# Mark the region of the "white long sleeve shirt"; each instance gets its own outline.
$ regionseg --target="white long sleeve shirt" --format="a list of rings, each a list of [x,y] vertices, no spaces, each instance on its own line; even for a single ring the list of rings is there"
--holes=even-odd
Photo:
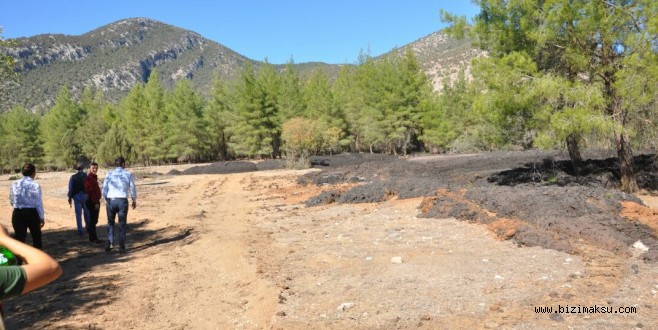
[[[133,175],[121,167],[117,167],[108,173],[103,182],[102,193],[103,198],[127,198],[131,197],[134,203],[136,201],[137,195]]]
[[[23,209],[24,208],[36,208],[37,211],[41,220],[44,220],[44,211],[42,199],[42,191],[40,185],[29,176],[24,176],[23,178],[13,182],[10,192],[10,204],[15,208]]]

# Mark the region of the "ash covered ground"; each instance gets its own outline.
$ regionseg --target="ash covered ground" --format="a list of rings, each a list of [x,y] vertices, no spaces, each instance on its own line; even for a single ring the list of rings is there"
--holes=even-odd
[[[589,151],[583,154],[586,160],[582,176],[574,176],[570,162],[565,154],[555,151],[525,151],[520,152],[502,152],[465,155],[425,156],[404,158],[382,155],[360,154],[345,154],[328,157],[315,157],[312,163],[323,171],[303,175],[298,182],[303,185],[315,184],[326,187],[322,193],[306,202],[307,207],[330,203],[360,203],[379,202],[392,198],[426,197],[421,205],[422,217],[439,219],[450,218],[486,224],[498,237],[515,241],[520,246],[539,246],[578,255],[584,243],[624,256],[631,254],[630,246],[639,241],[649,250],[641,257],[651,263],[658,261],[658,212],[643,205],[642,200],[633,194],[627,194],[618,190],[619,170],[612,151]],[[634,158],[638,183],[644,194],[655,194],[658,190],[658,168],[653,154],[643,154]],[[350,189],[340,188],[351,182]]]

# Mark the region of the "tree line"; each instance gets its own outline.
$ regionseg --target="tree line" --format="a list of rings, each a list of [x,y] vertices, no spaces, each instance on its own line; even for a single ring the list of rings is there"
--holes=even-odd
[[[62,86],[52,107],[42,113],[33,113],[21,107],[15,107],[0,117],[0,148],[2,167],[6,170],[17,169],[26,160],[47,168],[64,169],[81,160],[110,163],[119,153],[135,164],[153,165],[186,162],[196,162],[244,158],[279,158],[285,155],[327,154],[348,151],[386,152],[403,154],[420,149],[421,113],[429,107],[434,96],[429,83],[412,51],[401,57],[378,60],[362,55],[360,65],[345,66],[336,79],[332,79],[321,70],[317,70],[306,79],[302,79],[292,60],[281,70],[266,62],[257,67],[247,62],[238,78],[230,81],[215,78],[207,96],[196,90],[190,80],[180,79],[171,90],[163,88],[156,69],[152,71],[146,83],[136,84],[123,99],[115,103],[108,102],[101,91],[87,86],[76,98],[67,86]],[[290,135],[293,130],[309,132],[311,140],[298,145]]]

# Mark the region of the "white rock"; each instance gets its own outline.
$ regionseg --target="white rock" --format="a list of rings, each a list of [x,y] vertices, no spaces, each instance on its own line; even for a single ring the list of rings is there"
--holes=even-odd
[[[340,310],[346,310],[351,308],[355,306],[356,305],[352,302],[345,302],[340,304],[337,309]]]
[[[505,278],[500,275],[495,275],[495,279],[498,279],[501,280]]]
[[[646,252],[650,249],[644,245],[640,240],[637,240],[632,246],[632,247],[641,251]]]
[[[395,256],[397,257],[392,257],[391,259],[391,263],[398,264],[404,263],[403,262],[402,257],[400,256]]]

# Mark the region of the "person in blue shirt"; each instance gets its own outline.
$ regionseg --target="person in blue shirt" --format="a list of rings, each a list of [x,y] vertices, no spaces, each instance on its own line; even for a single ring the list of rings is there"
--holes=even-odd
[[[23,178],[13,182],[10,191],[10,203],[13,207],[12,218],[12,224],[15,234],[16,241],[25,242],[28,228],[32,239],[32,243],[35,248],[42,249],[42,240],[41,229],[45,223],[45,219],[42,198],[42,191],[40,186],[34,179],[36,175],[36,169],[34,165],[30,163],[26,163],[22,168],[22,172]]]
[[[125,253],[126,229],[128,210],[128,198],[130,197],[132,201],[132,208],[135,209],[137,196],[133,175],[128,171],[125,170],[125,159],[119,156],[115,161],[116,168],[108,173],[103,182],[102,195],[106,202],[106,208],[108,220],[108,244],[105,251],[111,251],[114,247],[114,229],[115,219],[118,215],[119,227],[119,249],[120,253]]]
[[[77,163],[75,169],[78,171],[73,175],[70,178],[68,186],[68,203],[71,208],[72,200],[75,207],[75,215],[78,235],[83,236],[84,234],[82,220],[84,214],[84,229],[88,229],[90,215],[86,205],[87,195],[84,184],[87,174],[83,171],[83,167],[82,163]]]

